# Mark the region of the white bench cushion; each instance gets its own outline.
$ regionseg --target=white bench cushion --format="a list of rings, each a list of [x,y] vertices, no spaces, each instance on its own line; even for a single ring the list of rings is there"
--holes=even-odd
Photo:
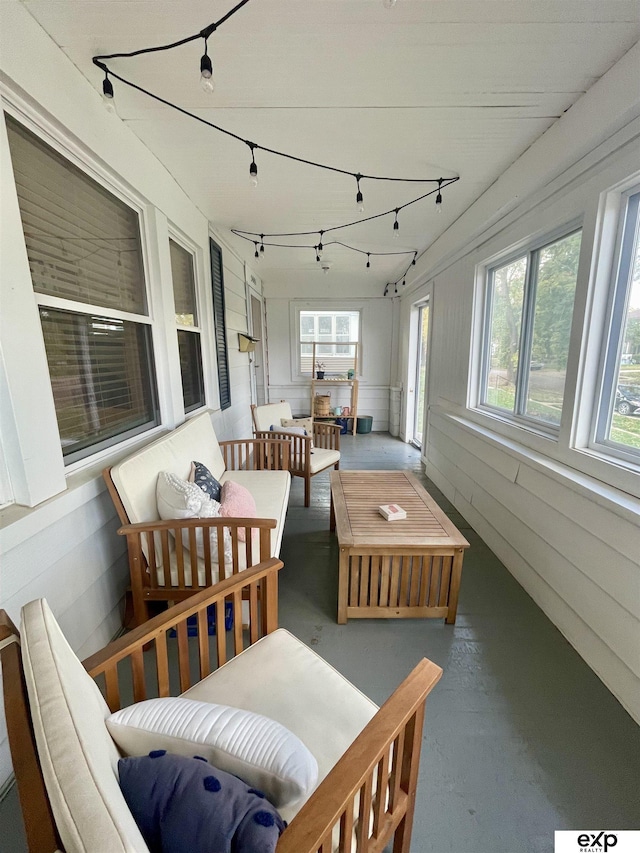
[[[22,610],[21,638],[24,667],[35,737],[44,778],[56,823],[64,848],[75,853],[148,853],[148,849],[127,806],[119,786],[117,775],[118,752],[104,724],[110,712],[97,686],[69,646],[45,600],[30,601]]]
[[[323,780],[352,742],[377,712],[378,707],[324,660],[285,629],[279,629],[265,637],[183,694],[185,698],[225,704],[262,714],[279,722],[300,738],[317,760],[319,769],[318,784]],[[306,799],[281,809],[283,819],[290,822]]]

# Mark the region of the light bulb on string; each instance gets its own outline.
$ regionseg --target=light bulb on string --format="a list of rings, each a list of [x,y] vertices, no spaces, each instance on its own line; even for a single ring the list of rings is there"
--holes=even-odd
[[[370,261],[370,253],[367,253],[367,259],[366,266],[366,270],[369,271],[371,266]]]
[[[389,285],[387,284],[385,287],[384,294],[382,295],[387,296],[388,292]]]
[[[319,232],[320,239],[316,249],[317,253],[320,258],[322,257],[323,249],[324,249],[322,241],[323,231]]]
[[[360,180],[362,176],[359,173],[354,176],[356,180],[357,184],[356,204],[359,212],[362,213],[365,211],[364,203],[363,199],[363,195],[360,188]]]
[[[259,261],[260,257],[258,250],[258,246],[257,242],[254,242],[255,250],[254,256],[257,261],[258,259]]]
[[[253,143],[247,143],[250,148],[252,157],[252,161],[249,168],[249,176],[250,184],[254,187],[258,187],[258,168],[256,163],[254,154],[255,146]]]
[[[200,85],[203,90],[208,93],[212,93],[215,88],[215,82],[213,76],[213,68],[211,59],[208,54],[207,40],[205,37],[205,49],[200,61],[200,70],[201,74],[200,79]]]
[[[264,256],[265,249],[264,244],[264,236],[265,235],[261,234],[261,241],[259,251],[261,260]]]
[[[398,292],[397,285],[397,281],[394,285],[395,290],[395,294],[396,296]]]
[[[315,256],[315,261],[319,263],[321,259],[320,260],[320,256],[318,253],[318,247],[316,246],[314,246]]]
[[[414,256],[411,262],[411,265],[415,266],[416,264],[417,253],[418,252],[414,253]]]
[[[435,200],[436,210],[437,213],[441,213],[442,209],[442,201],[441,186],[443,181],[443,177],[438,180],[438,192]]]
[[[108,76],[108,73],[105,69],[105,75],[102,86],[102,95],[103,103],[107,111],[115,113],[114,92],[112,83]]]
[[[397,239],[399,236],[399,225],[398,218],[399,208],[395,208],[395,219],[393,225],[393,237]]]

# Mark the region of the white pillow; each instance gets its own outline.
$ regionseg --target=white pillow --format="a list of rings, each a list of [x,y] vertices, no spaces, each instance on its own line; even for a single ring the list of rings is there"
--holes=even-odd
[[[161,472],[158,476],[156,491],[158,514],[162,520],[220,517],[221,504],[211,498],[196,485],[167,472]],[[230,531],[225,527],[224,534],[225,563],[232,563],[232,547]],[[217,539],[217,528],[210,529],[211,557],[212,562],[218,562]],[[203,531],[199,528],[196,532],[196,545],[198,556],[204,559]],[[188,530],[182,530],[182,539],[185,549],[190,547]]]
[[[307,436],[307,431],[302,427],[295,426],[287,427],[283,427],[275,425],[271,425],[270,431],[277,433],[285,433],[299,435],[303,436]]]
[[[106,725],[114,741],[126,755],[145,755],[154,749],[164,749],[171,753],[187,756],[201,755],[217,767],[238,776],[249,785],[258,789],[279,809],[308,795],[316,785],[318,774],[317,761],[300,739],[278,722],[246,710],[177,697],[146,700],[120,710],[107,718]]]

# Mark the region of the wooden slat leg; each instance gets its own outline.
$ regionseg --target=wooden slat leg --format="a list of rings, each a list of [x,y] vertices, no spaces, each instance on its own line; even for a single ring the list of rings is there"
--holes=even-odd
[[[347,606],[349,586],[349,567],[350,561],[348,549],[344,548],[340,548],[339,563],[338,600],[338,624],[347,624]]]
[[[445,622],[447,624],[455,624],[458,602],[459,591],[461,579],[462,566],[464,553],[463,549],[458,549],[454,556],[450,584],[450,589],[448,605],[448,611]]]

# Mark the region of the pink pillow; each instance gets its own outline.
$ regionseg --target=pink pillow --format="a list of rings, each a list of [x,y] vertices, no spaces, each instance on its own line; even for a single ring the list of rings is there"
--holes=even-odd
[[[233,481],[226,481],[222,486],[220,502],[221,502],[220,515],[224,517],[251,518],[257,517],[257,510],[255,501],[252,495],[247,488]],[[245,528],[238,529],[238,540],[245,542]]]

